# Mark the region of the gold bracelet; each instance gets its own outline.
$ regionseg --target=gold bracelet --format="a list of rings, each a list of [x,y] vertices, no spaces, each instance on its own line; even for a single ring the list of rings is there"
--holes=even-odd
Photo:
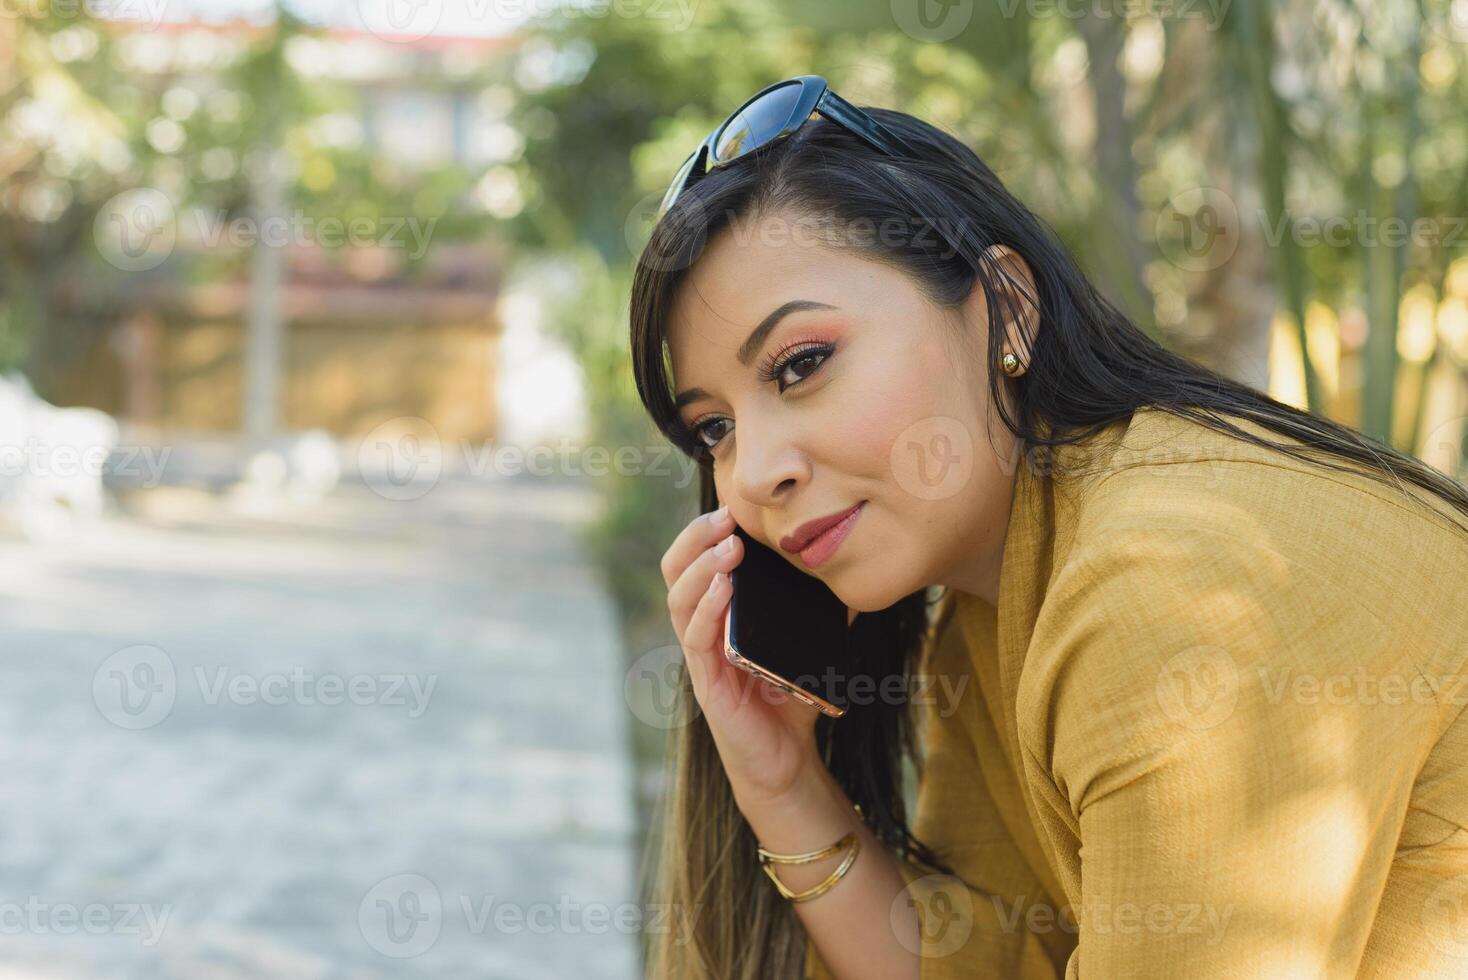
[[[854,831],[844,836],[833,848],[839,849],[850,846],[850,851],[839,865],[820,883],[802,892],[793,892],[779,879],[770,863],[762,861],[761,865],[782,896],[793,902],[807,901],[823,894],[832,887],[845,875],[854,862],[861,849],[860,841]]]
[[[761,846],[756,846],[761,865],[769,862],[797,864],[810,862],[835,853],[844,847],[846,838],[844,837],[835,843],[819,850],[790,855],[782,855],[769,851]],[[853,808],[856,813],[864,818],[860,805],[854,803]]]
[[[782,855],[769,851],[761,846],[757,847],[760,865],[775,885],[782,896],[794,902],[808,901],[824,893],[843,877],[852,865],[860,851],[861,844],[856,832],[850,831],[833,844],[820,849],[798,854]],[[850,847],[850,852],[826,879],[803,892],[793,892],[778,878],[771,864],[799,864],[808,863],[836,853]],[[858,815],[863,815],[859,804],[852,804]]]
[[[855,839],[855,832],[850,832],[836,842],[821,849],[797,854],[786,855],[770,852],[761,846],[757,847],[760,863],[765,866],[771,863],[790,864],[799,864],[808,863],[829,856],[842,850],[849,844],[849,839]]]

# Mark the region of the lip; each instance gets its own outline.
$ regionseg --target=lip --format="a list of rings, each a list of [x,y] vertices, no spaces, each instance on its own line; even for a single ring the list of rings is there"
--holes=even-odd
[[[796,529],[793,533],[782,538],[779,545],[788,553],[798,553],[803,563],[810,568],[814,568],[829,558],[849,532],[866,501],[862,501],[856,505],[843,511],[807,522]]]

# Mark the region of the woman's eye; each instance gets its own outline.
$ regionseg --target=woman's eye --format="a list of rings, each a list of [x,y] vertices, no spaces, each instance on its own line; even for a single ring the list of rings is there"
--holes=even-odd
[[[804,352],[793,357],[780,367],[777,376],[781,392],[809,376],[817,369],[828,355],[828,351],[822,350]],[[787,372],[795,370],[795,378],[787,384]],[[802,371],[796,367],[803,364],[809,365]]]
[[[762,381],[776,381],[782,393],[807,378],[817,370],[831,354],[832,349],[827,346],[812,349],[808,348],[795,353],[782,363],[759,373]],[[690,427],[696,441],[705,449],[712,450],[722,441],[728,430],[719,430],[717,426],[730,424],[730,420],[725,418],[713,418]]]
[[[727,423],[728,419],[716,418],[695,426],[693,430],[695,438],[706,448],[713,449],[723,437],[723,433],[719,433],[712,439],[708,438],[711,428],[723,423]]]

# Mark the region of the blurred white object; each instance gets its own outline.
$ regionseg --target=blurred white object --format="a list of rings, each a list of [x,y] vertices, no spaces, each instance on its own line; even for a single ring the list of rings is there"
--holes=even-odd
[[[564,438],[583,443],[587,435],[585,378],[573,352],[546,331],[544,303],[530,289],[511,289],[500,300],[500,317],[504,327],[499,344],[497,427],[499,442],[524,448]]]
[[[106,413],[91,408],[58,408],[39,398],[23,375],[13,372],[0,378],[0,506],[15,517],[24,535],[37,540],[75,531],[82,523],[100,518],[105,506],[103,475],[108,457],[117,446],[120,432],[116,421]]]
[[[250,456],[245,465],[243,475],[244,482],[252,488],[264,492],[277,492],[285,486],[288,476],[288,464],[283,455],[274,448],[261,450]]]
[[[314,429],[295,436],[287,452],[289,477],[292,488],[298,496],[316,499],[326,495],[337,486],[341,473],[341,464],[338,446],[334,438],[326,430]]]
[[[230,494],[237,508],[252,513],[273,513],[285,506],[313,503],[326,496],[338,485],[341,472],[340,450],[335,439],[326,430],[314,429],[302,433],[278,437],[272,445],[257,451],[245,461],[240,482],[230,489]]]

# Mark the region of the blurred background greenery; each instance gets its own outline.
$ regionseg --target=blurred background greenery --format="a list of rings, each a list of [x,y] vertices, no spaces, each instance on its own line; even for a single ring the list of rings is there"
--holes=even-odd
[[[658,446],[634,395],[626,349],[628,281],[657,203],[677,165],[710,128],[761,86],[793,74],[820,73],[850,102],[903,109],[958,134],[1059,234],[1109,296],[1166,345],[1275,395],[1373,433],[1462,478],[1468,388],[1468,0],[1136,0],[890,0],[838,3],[809,0],[626,0],[620,3],[417,2],[399,11],[302,3],[235,6],[113,0],[106,6],[9,0],[0,24],[0,359],[53,401],[104,408],[140,430],[232,431],[251,441],[313,425],[348,438],[390,412],[431,418],[443,434],[507,439],[503,397],[453,370],[527,321],[576,361],[583,446]],[[600,477],[606,508],[588,543],[620,605],[628,657],[672,642],[657,559],[696,506],[683,471]],[[226,233],[235,217],[275,214],[309,226],[300,249],[257,248]],[[656,793],[661,730],[634,724],[647,799]],[[438,323],[436,362],[413,367],[427,341],[393,341],[405,321]],[[388,292],[411,298],[404,312],[378,299]]]
[[[599,439],[614,445],[635,437],[641,416],[625,362],[626,288],[635,254],[670,175],[699,139],[747,96],[773,80],[804,72],[822,73],[848,100],[911,112],[959,135],[1061,236],[1108,295],[1166,345],[1283,399],[1377,434],[1462,478],[1468,393],[1468,131],[1460,106],[1468,103],[1468,4],[1294,2],[1148,3],[948,3],[899,3],[699,2],[693,21],[573,18],[543,30],[559,49],[595,52],[579,78],[520,102],[526,114],[549,108],[556,132],[527,143],[520,170],[536,201],[525,244],[576,258],[586,297],[558,319],[588,370]],[[689,494],[643,477],[608,485],[613,503],[597,542],[625,610],[630,650],[649,650],[668,630],[656,560],[691,511]]]

